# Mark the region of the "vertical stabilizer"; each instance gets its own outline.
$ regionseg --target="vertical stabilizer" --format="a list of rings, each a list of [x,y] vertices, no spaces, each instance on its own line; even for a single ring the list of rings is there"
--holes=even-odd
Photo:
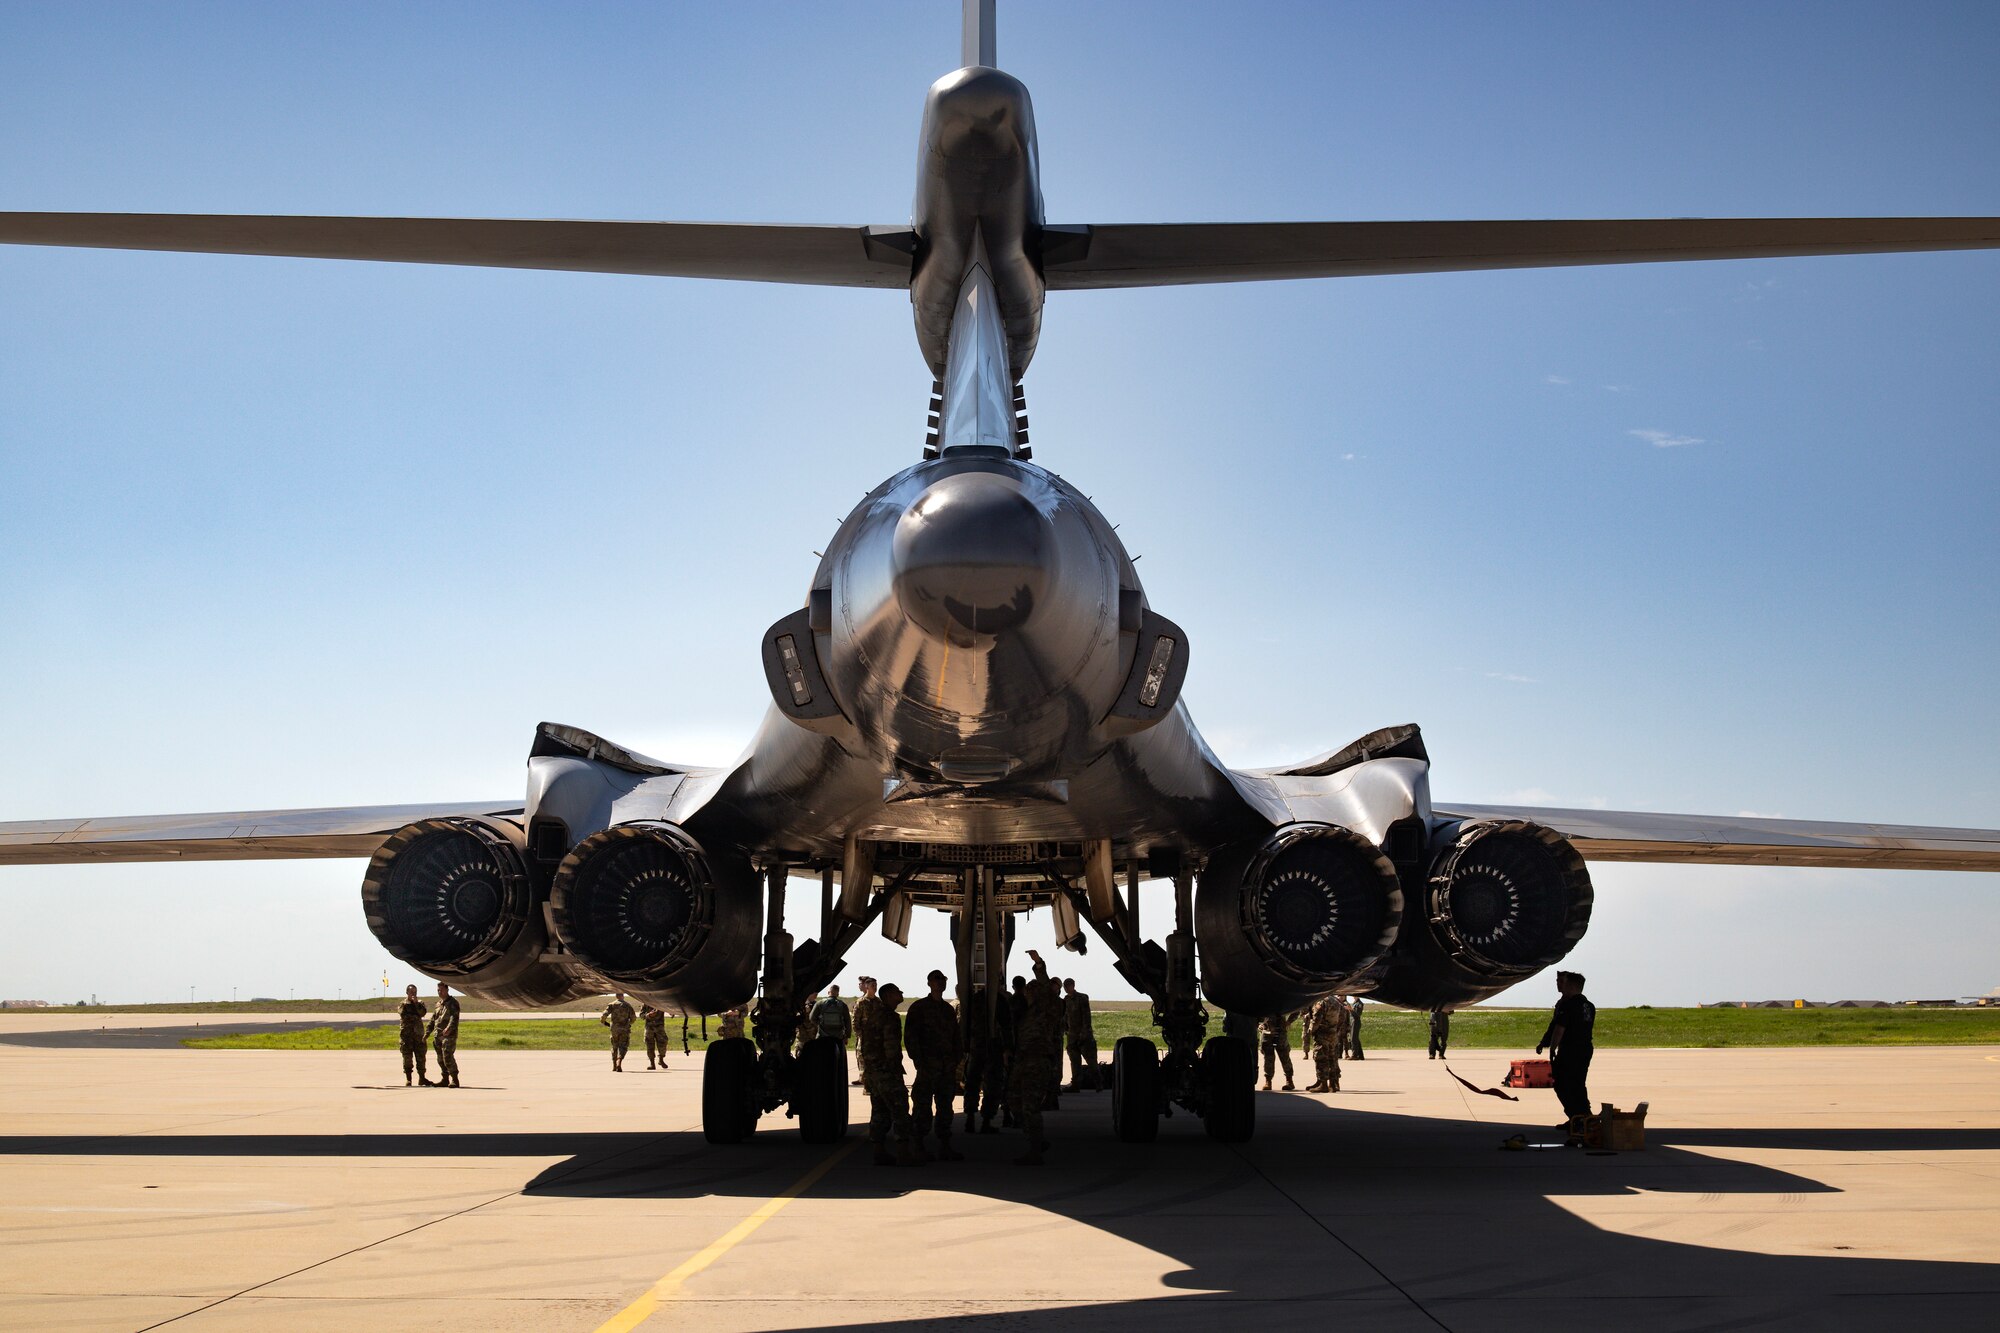
[[[997,67],[995,0],[963,0],[963,24],[961,66]]]

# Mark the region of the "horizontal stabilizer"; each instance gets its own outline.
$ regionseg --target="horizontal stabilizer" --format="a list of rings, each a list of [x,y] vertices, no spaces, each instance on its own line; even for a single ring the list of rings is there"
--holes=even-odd
[[[0,212],[0,243],[464,265],[899,289],[908,288],[915,239],[906,226],[877,227],[664,222],[164,214]]]
[[[1972,829],[1639,812],[1439,804],[1434,812],[1443,819],[1520,819],[1544,825],[1564,835],[1587,860],[1888,869],[2000,871],[2000,830]]]
[[[517,801],[327,808],[14,822],[0,823],[0,865],[369,857],[395,831],[418,820],[454,816],[521,817],[523,806]]]
[[[1745,218],[1735,219],[1517,220],[1099,225],[1050,229],[1044,267],[1049,291],[1306,278],[1628,263],[1992,248],[2000,247],[2000,218]]]

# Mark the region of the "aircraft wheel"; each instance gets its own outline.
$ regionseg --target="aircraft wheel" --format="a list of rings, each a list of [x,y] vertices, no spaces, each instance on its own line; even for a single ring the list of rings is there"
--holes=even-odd
[[[1113,1048],[1112,1114],[1115,1134],[1121,1142],[1140,1143],[1155,1141],[1157,1135],[1160,1104],[1160,1070],[1158,1052],[1153,1043],[1142,1037],[1129,1036],[1118,1039]]]
[[[755,1130],[756,1112],[751,1098],[758,1057],[753,1043],[748,1038],[729,1038],[713,1041],[706,1050],[703,1074],[703,1131],[707,1142],[722,1144],[739,1143]]]
[[[1209,1112],[1203,1119],[1210,1137],[1225,1143],[1246,1142],[1253,1136],[1255,1125],[1255,1052],[1249,1042],[1237,1037],[1219,1036],[1209,1040],[1204,1047],[1202,1063],[1208,1086]]]
[[[802,1047],[794,1072],[793,1105],[802,1139],[809,1144],[831,1144],[843,1139],[849,1127],[849,1083],[844,1048],[829,1037],[811,1039]]]

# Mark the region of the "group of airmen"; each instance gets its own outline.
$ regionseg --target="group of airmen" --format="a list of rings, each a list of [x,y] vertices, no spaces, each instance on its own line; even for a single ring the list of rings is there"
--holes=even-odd
[[[1029,949],[1033,979],[1016,976],[990,1027],[978,1011],[988,1003],[982,987],[971,996],[975,1018],[967,1021],[962,990],[956,1006],[942,996],[948,978],[936,969],[927,976],[928,994],[911,1003],[907,1017],[899,1013],[904,996],[897,985],[860,977],[861,997],[851,1012],[837,985],[806,998],[798,1043],[824,1036],[842,1046],[856,1038],[861,1086],[871,1101],[870,1138],[880,1165],[964,1160],[950,1145],[961,1091],[966,1134],[1022,1128],[1030,1145],[1018,1163],[1039,1166],[1048,1147],[1042,1114],[1059,1108],[1063,1057],[1068,1054],[1071,1092],[1100,1090],[1098,1054],[1089,997],[1069,978],[1057,985],[1038,952]],[[1268,1017],[1256,1023],[1254,1040],[1262,1055],[1262,1087],[1268,1091],[1281,1067],[1284,1091],[1295,1091],[1289,1028],[1303,1019],[1303,1052],[1313,1060],[1315,1079],[1306,1092],[1339,1092],[1341,1058],[1364,1059],[1362,999],[1328,995],[1301,1012]],[[456,1054],[461,1003],[439,982],[437,1007],[427,1011],[412,983],[399,1010],[401,1052],[408,1085],[460,1087]],[[636,1011],[619,991],[598,1020],[609,1029],[612,1072],[622,1072],[634,1021],[643,1023],[648,1070],[667,1069],[667,1014],[648,1002]],[[1430,1015],[1429,1058],[1444,1058],[1451,1011],[1438,1009]],[[720,1016],[719,1038],[744,1037],[746,1011],[740,1006]],[[440,1078],[432,1081],[426,1067],[426,1043],[436,1054]],[[1230,1014],[1223,1028],[1250,1037]],[[905,1084],[904,1055],[916,1069],[913,1082]],[[935,1137],[936,1153],[926,1151],[926,1140]]]
[[[1255,1040],[1262,1054],[1262,1088],[1271,1091],[1275,1074],[1280,1067],[1284,1076],[1283,1091],[1296,1091],[1291,1054],[1290,1029],[1293,1022],[1302,1022],[1303,1051],[1314,1063],[1315,1080],[1305,1091],[1319,1093],[1340,1091],[1340,1063],[1343,1058],[1358,1060],[1366,1058],[1361,1034],[1365,1005],[1360,997],[1325,996],[1304,1011],[1268,1017],[1257,1023]]]
[[[438,1002],[434,1010],[427,1011],[414,984],[406,985],[405,998],[399,1009],[399,1042],[406,1084],[421,1086],[461,1087],[456,1052],[460,1019],[460,1003],[444,982],[437,985]],[[440,1078],[435,1081],[428,1078],[426,1042],[436,1054]]]
[[[878,1165],[964,1160],[951,1144],[963,1096],[964,1133],[997,1134],[1003,1128],[1021,1128],[1027,1139],[1027,1151],[1016,1160],[1022,1165],[1040,1165],[1048,1148],[1043,1115],[1058,1108],[1064,1052],[1071,1065],[1070,1091],[1098,1090],[1097,1046],[1088,997],[1070,980],[1058,984],[1037,952],[1029,950],[1033,978],[1017,976],[987,1023],[984,987],[948,1002],[945,973],[933,969],[926,979],[928,991],[901,1013],[904,996],[898,985],[860,977],[861,995],[850,1016],[836,989],[810,1007],[810,1034],[856,1041],[861,1085],[871,1101],[870,1138]],[[915,1071],[905,1082],[904,1056]]]
[[[616,992],[611,1003],[600,1015],[600,1024],[610,1029],[610,1046],[613,1072],[622,1072],[623,1061],[629,1048],[631,1030],[636,1020],[642,1022],[649,1069],[665,1070],[667,1066],[667,1051],[666,1012],[649,1003],[644,1003],[636,1013],[622,992]]]

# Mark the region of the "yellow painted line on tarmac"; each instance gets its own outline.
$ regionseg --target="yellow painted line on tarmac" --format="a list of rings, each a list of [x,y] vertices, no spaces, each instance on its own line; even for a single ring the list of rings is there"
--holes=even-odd
[[[817,1183],[861,1142],[858,1138],[841,1145],[789,1187],[766,1202],[709,1245],[663,1276],[646,1292],[597,1328],[596,1333],[629,1333],[678,1295],[685,1282],[717,1261]]]

